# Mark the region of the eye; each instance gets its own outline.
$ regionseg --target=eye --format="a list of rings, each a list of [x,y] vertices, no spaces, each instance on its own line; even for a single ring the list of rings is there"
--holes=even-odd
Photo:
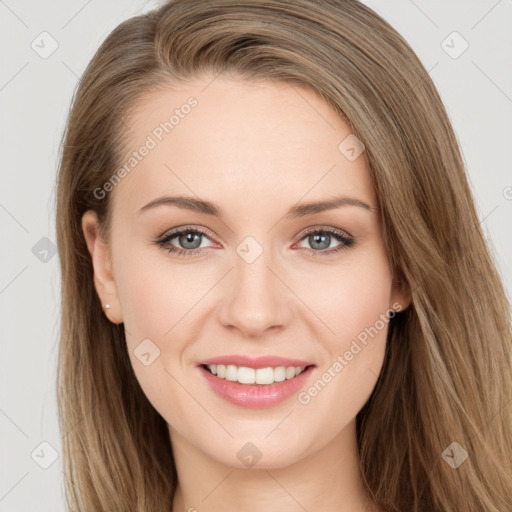
[[[205,239],[210,239],[205,231],[199,228],[195,228],[185,226],[174,230],[157,240],[159,247],[179,256],[194,256],[202,252],[209,247],[202,244]],[[305,241],[309,244],[311,248],[304,247],[312,256],[328,256],[350,247],[355,243],[354,238],[340,230],[327,227],[322,227],[307,232],[301,238],[299,243]],[[332,242],[338,241],[338,245],[332,248]]]
[[[201,249],[206,248],[202,244],[202,239],[208,238],[206,232],[198,228],[183,227],[172,231],[157,241],[158,245],[170,253],[175,253],[181,256],[192,256],[202,251]],[[176,244],[178,244],[182,247],[177,247],[171,242],[176,239]]]
[[[323,227],[308,232],[301,238],[301,242],[305,240],[307,244],[309,244],[312,249],[308,248],[308,252],[315,256],[322,255],[330,255],[351,247],[355,242],[354,238],[339,230],[332,228]],[[333,248],[331,244],[336,241],[340,243]]]

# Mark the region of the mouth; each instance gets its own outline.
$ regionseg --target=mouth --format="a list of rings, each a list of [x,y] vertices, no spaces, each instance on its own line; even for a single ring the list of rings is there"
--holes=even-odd
[[[316,365],[312,364],[302,367],[273,367],[259,368],[237,367],[233,365],[215,365],[200,364],[197,368],[211,391],[224,400],[236,406],[244,408],[261,409],[273,407],[289,399],[300,391],[315,375]],[[293,368],[293,377],[291,368]]]
[[[231,365],[213,364],[202,364],[201,367],[212,375],[220,379],[244,385],[255,386],[269,386],[278,383],[294,379],[316,365],[311,364],[304,366],[284,366],[259,368],[255,368]]]

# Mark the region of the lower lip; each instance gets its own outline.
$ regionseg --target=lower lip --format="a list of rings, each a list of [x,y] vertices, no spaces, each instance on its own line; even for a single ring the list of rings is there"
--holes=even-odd
[[[226,400],[235,405],[249,408],[260,409],[273,406],[282,402],[300,390],[304,385],[315,367],[311,366],[307,367],[304,371],[294,378],[268,385],[250,385],[242,384],[236,381],[230,381],[216,376],[200,365],[199,369],[213,391]]]

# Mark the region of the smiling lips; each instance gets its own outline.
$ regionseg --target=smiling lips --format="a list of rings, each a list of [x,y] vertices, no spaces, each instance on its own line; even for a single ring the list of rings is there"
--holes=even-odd
[[[229,355],[213,358],[202,362],[201,365],[207,368],[214,375],[220,378],[243,384],[253,384],[268,385],[278,382],[282,382],[293,378],[300,374],[306,367],[313,364],[306,361],[275,356],[268,356],[254,357],[243,355]]]
[[[239,406],[254,408],[262,408],[271,406],[281,402],[299,390],[313,370],[314,364],[306,361],[272,356],[256,357],[231,355],[212,358],[199,363],[198,367],[213,391],[229,402]]]

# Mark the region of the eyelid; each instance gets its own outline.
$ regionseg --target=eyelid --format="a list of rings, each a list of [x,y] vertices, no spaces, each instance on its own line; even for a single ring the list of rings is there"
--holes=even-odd
[[[317,232],[331,232],[339,234],[351,239],[356,239],[353,235],[347,231],[343,229],[332,226],[325,225],[319,224],[314,225],[306,227],[297,235],[295,235],[299,238],[299,242],[306,235],[310,233]]]
[[[205,237],[212,241],[212,237],[206,229],[202,227],[195,225],[184,225],[168,230],[158,237],[156,240],[157,243],[166,243],[170,240],[178,236],[184,232],[196,232],[201,234]]]

